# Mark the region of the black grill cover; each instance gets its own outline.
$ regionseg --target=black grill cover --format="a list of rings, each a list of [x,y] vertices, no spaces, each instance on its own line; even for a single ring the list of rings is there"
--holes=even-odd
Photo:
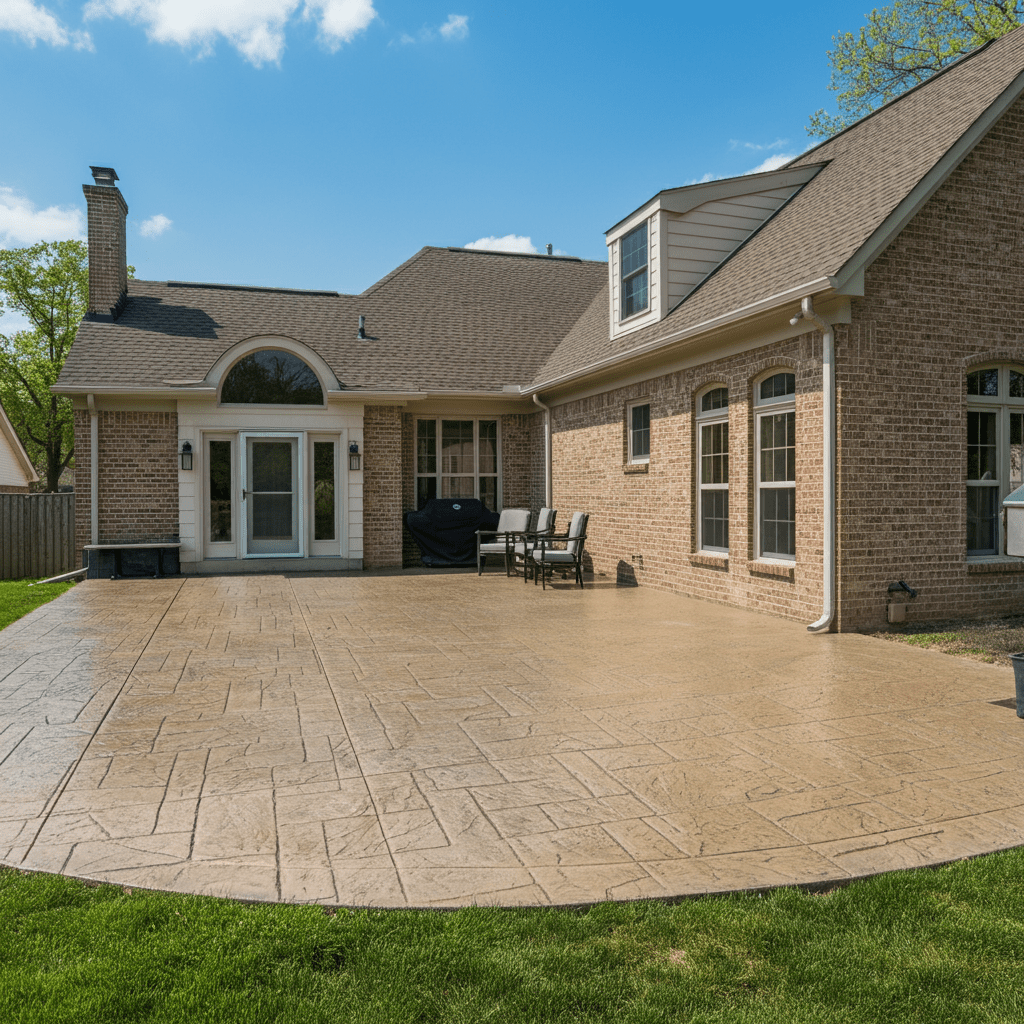
[[[480,500],[468,498],[435,498],[427,501],[421,511],[409,511],[404,514],[405,523],[420,549],[423,564],[429,566],[446,566],[476,564],[476,530],[481,529],[495,529],[499,520],[499,513],[491,512]],[[490,542],[494,538],[483,538]]]

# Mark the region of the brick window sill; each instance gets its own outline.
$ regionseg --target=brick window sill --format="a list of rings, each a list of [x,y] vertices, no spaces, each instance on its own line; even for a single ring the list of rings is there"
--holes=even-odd
[[[649,470],[649,463],[626,463],[623,467],[624,474],[646,474]]]
[[[966,561],[968,575],[1002,573],[1019,573],[1024,574],[1024,559],[1004,556],[990,560],[978,561]]]
[[[776,563],[757,560],[747,561],[747,568],[750,573],[756,575],[770,576],[784,579],[793,580],[795,575],[795,566],[782,563]]]
[[[727,555],[720,555],[702,552],[690,554],[690,561],[691,565],[725,570],[728,570],[729,560]]]

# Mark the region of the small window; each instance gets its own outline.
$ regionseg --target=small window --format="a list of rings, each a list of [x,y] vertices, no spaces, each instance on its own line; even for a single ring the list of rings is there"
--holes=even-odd
[[[436,497],[458,497],[477,498],[493,511],[500,511],[499,480],[499,437],[497,420],[457,420],[426,418],[416,420],[416,493],[417,507],[422,508],[426,501]]]
[[[758,455],[756,464],[758,541],[757,556],[763,558],[793,560],[795,556],[796,505],[795,500],[795,373],[780,372],[762,381],[757,392],[756,441]]]
[[[646,309],[648,305],[648,229],[646,222],[622,238],[620,243],[621,261],[621,289],[622,295],[620,320],[624,320]]]
[[[648,463],[650,452],[650,407],[649,403],[630,405],[628,412],[628,428],[629,446],[628,459],[630,463]]]
[[[701,398],[697,424],[698,454],[698,549],[728,554],[729,540],[728,530],[729,512],[729,446],[728,389],[721,387],[708,390]]]
[[[294,354],[281,350],[268,349],[250,353],[234,365],[226,377],[221,394],[222,404],[263,404],[324,405],[323,392],[318,378],[309,366]]]

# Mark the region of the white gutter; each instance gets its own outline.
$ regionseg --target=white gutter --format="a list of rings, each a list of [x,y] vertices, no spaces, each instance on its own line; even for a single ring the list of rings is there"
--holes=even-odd
[[[91,505],[90,517],[91,529],[91,544],[99,544],[98,513],[98,412],[96,407],[94,394],[88,393],[87,399],[90,416],[90,483]]]
[[[835,499],[836,445],[835,384],[834,359],[834,328],[814,312],[812,296],[805,296],[802,300],[800,312],[790,320],[794,326],[802,319],[808,320],[821,330],[823,337],[822,366],[823,438],[823,609],[821,617],[807,627],[810,632],[824,632],[830,628],[835,614],[836,503]]]
[[[545,438],[544,442],[545,460],[545,506],[551,509],[553,501],[552,454],[551,419],[551,409],[541,401],[535,392],[532,397],[535,404],[545,412]]]

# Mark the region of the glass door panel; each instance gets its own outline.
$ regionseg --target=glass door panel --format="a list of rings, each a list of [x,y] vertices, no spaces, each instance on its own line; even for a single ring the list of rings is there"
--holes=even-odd
[[[245,438],[246,481],[243,485],[243,501],[246,512],[246,554],[301,554],[299,503],[299,462],[298,437],[253,437]]]

